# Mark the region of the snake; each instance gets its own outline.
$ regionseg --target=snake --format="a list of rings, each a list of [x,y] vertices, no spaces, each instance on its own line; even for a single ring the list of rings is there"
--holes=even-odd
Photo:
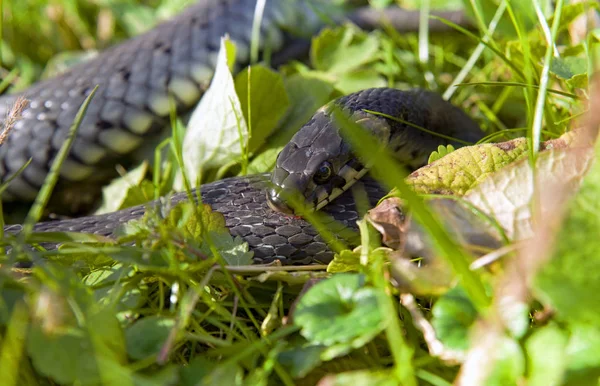
[[[186,112],[197,103],[207,88],[214,73],[221,36],[228,34],[237,45],[236,62],[249,63],[256,0],[201,0],[187,8],[183,13],[143,34],[115,46],[53,78],[42,81],[19,93],[0,96],[0,116],[5,116],[11,104],[21,95],[30,101],[0,148],[0,179],[13,178],[1,197],[5,202],[32,201],[43,184],[58,151],[65,140],[78,109],[95,85],[99,86],[83,120],[70,152],[61,168],[58,191],[75,186],[96,188],[114,176],[115,164],[128,164],[146,141],[158,136],[168,122],[170,99],[175,99],[177,112]],[[280,153],[271,175],[232,177],[199,186],[201,201],[223,215],[230,233],[246,241],[254,253],[255,264],[279,260],[285,264],[304,264],[330,261],[335,253],[310,223],[294,214],[286,198],[290,192],[300,192],[311,207],[328,215],[326,223],[342,240],[344,231],[355,229],[359,214],[350,190],[359,183],[373,205],[385,192],[375,181],[363,178],[369,169],[342,136],[329,108],[322,108],[298,131]],[[393,152],[399,161],[414,168],[425,163],[427,156],[440,145],[462,141],[475,142],[484,136],[478,124],[460,109],[431,91],[373,88],[341,97],[328,106],[337,105],[352,119],[359,122]],[[260,24],[259,49],[273,51],[273,64],[283,59],[298,40],[297,31],[314,34],[324,27],[315,4],[308,0],[266,1]],[[79,232],[114,237],[120,225],[141,217],[150,209],[187,200],[185,191],[159,200],[107,214],[35,223],[34,232]],[[349,19],[373,24],[373,13],[358,10]],[[16,234],[24,228],[21,224],[4,226],[4,234]],[[30,158],[32,163],[19,175],[13,176]],[[43,246],[53,249],[58,246],[51,243]]]

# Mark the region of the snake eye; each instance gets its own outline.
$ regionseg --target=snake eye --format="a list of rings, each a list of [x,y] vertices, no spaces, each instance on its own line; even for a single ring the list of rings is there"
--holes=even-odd
[[[333,175],[333,170],[332,166],[330,162],[325,161],[320,165],[315,174],[313,178],[314,182],[319,185],[323,184],[329,181]]]

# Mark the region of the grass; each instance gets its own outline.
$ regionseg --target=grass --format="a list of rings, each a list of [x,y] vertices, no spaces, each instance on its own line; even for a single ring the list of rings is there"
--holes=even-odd
[[[525,240],[507,232],[513,243],[498,250],[513,251],[494,263],[473,270],[471,250],[457,239],[463,226],[452,226],[452,213],[438,211],[431,200],[413,193],[414,175],[404,180],[408,173],[362,131],[339,114],[337,118],[357,152],[372,161],[374,174],[398,191],[432,246],[413,262],[383,246],[366,218],[360,221],[361,248],[349,251],[343,244],[330,267],[251,267],[247,247],[230,236],[218,216],[202,206],[184,204],[165,217],[152,212],[119,242],[82,243],[72,235],[63,235],[64,247],[57,251],[23,248],[23,240],[5,235],[3,244],[13,252],[0,259],[0,376],[6,384],[253,384],[361,384],[448,385],[460,381],[472,384],[597,384],[600,359],[594,349],[600,341],[599,316],[593,295],[597,258],[595,201],[597,172],[593,166],[581,167],[582,155],[574,150],[538,151],[542,140],[559,137],[588,107],[597,42],[594,34],[579,42],[571,38],[566,27],[595,4],[587,3],[551,5],[535,0],[530,3],[471,1],[478,31],[468,31],[456,25],[456,32],[438,35],[426,30],[401,36],[391,31],[362,32],[348,26],[327,29],[312,41],[310,64],[290,63],[274,74],[255,64],[245,78],[233,77],[236,90],[245,81],[244,95],[225,95],[228,107],[237,98],[247,102],[246,113],[233,111],[237,125],[232,129],[242,145],[238,164],[217,165],[231,172],[270,171],[278,146],[290,137],[268,138],[276,126],[284,133],[291,133],[326,101],[357,89],[386,85],[399,88],[420,87],[435,90],[459,105],[480,123],[490,139],[513,138],[526,132],[529,146],[458,149],[456,158],[474,162],[458,168],[443,157],[440,180],[479,176],[495,159],[518,159],[493,175],[505,189],[507,200],[487,203],[505,209],[516,223],[525,214],[536,236]],[[95,2],[72,1],[48,6],[36,2],[3,4],[2,86],[15,92],[51,72],[45,63],[66,51],[101,49],[149,26],[182,6],[179,2]],[[139,203],[170,191],[179,171],[190,199],[194,195],[183,164],[183,129],[172,115],[173,136],[157,145],[153,174],[134,186],[124,185],[126,199],[114,206]],[[521,212],[502,206],[526,196],[534,182],[526,177],[529,164],[543,181],[535,196],[542,200],[546,191],[564,191],[547,176],[581,178],[585,170],[591,170],[582,185],[585,196],[559,202],[549,217],[537,208],[543,201],[528,202],[532,209]],[[27,223],[29,229],[39,216],[57,175],[52,172]],[[548,237],[547,223],[560,230],[560,206],[569,205],[564,233]],[[249,150],[238,122],[247,121],[255,148]],[[10,268],[18,258],[36,261],[35,268],[24,270]],[[474,221],[466,228],[481,237],[488,227]],[[535,248],[556,242],[559,255]],[[200,174],[204,182],[221,173],[209,170]],[[465,216],[482,210],[469,201]],[[494,190],[483,190],[481,197],[496,197]],[[468,194],[452,202],[474,199]],[[440,187],[432,183],[429,187],[435,194]],[[23,41],[40,41],[36,47]],[[251,54],[256,57],[256,37]],[[281,103],[283,93],[290,103]]]

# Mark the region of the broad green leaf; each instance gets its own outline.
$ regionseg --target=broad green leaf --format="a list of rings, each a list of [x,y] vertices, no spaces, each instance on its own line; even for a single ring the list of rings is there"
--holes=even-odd
[[[256,174],[268,172],[272,171],[275,165],[277,157],[279,153],[283,147],[278,146],[278,147],[269,148],[261,153],[250,162],[247,169],[247,174]],[[270,176],[266,175],[264,179],[268,179]]]
[[[355,28],[345,27],[346,28],[324,29],[318,37],[313,39],[310,54],[312,64],[316,70],[329,72],[340,75],[354,70],[367,63],[376,59],[376,54],[379,48],[379,41],[374,34],[367,34]]]
[[[27,349],[34,366],[38,371],[59,383],[70,384],[76,383],[86,385],[96,384],[101,380],[111,376],[105,373],[106,367],[114,369],[118,368],[125,363],[125,349],[123,335],[118,322],[111,313],[104,312],[86,315],[85,326],[73,325],[59,329],[48,330],[43,323],[32,323],[27,340]]]
[[[138,320],[126,329],[125,333],[127,352],[132,359],[141,360],[158,354],[165,343],[169,335],[172,328],[174,328],[176,321],[172,318],[156,315],[152,315]]]
[[[307,123],[316,111],[331,100],[334,96],[334,88],[331,82],[313,77],[310,72],[293,74],[285,79],[285,86],[289,96],[290,104],[289,110],[282,122],[280,130],[274,133],[272,138],[269,139],[269,143],[276,147],[282,147],[287,144],[295,132],[302,126]]]
[[[130,310],[135,310],[142,305],[146,301],[144,288],[146,290],[146,285],[131,286],[127,279],[135,275],[135,269],[131,266],[124,266],[121,264],[116,264],[110,267],[105,267],[97,269],[89,273],[84,279],[84,283],[89,286],[95,288],[94,296],[98,304],[109,307],[113,306],[116,312],[125,312],[127,315],[117,314],[117,318],[131,317]]]
[[[153,186],[150,190],[145,186],[141,185],[149,171],[149,166],[147,162],[142,162],[139,166],[129,171],[123,176],[115,179],[109,184],[102,189],[102,193],[103,197],[101,206],[96,210],[95,214],[110,213],[131,206],[146,202],[153,197]]]
[[[186,174],[192,184],[196,183],[202,169],[216,168],[233,161],[240,159],[247,145],[248,137],[248,128],[242,112],[242,108],[235,89],[234,79],[231,73],[227,59],[229,47],[233,47],[231,42],[222,38],[216,66],[215,73],[210,86],[191,116],[183,143],[183,155]]]
[[[300,378],[305,376],[316,367],[323,363],[320,356],[326,347],[317,345],[313,346],[296,347],[292,349],[281,352],[278,356],[278,360],[290,373],[295,378]]]
[[[528,159],[521,159],[490,176],[466,194],[464,198],[485,213],[491,216],[501,225],[509,239],[521,240],[533,236],[531,205],[534,194],[533,172]],[[564,148],[568,143],[570,136],[564,136],[554,142],[547,142],[546,147],[549,143],[562,145],[540,153],[536,165],[536,176],[539,186],[553,186],[557,183],[573,188],[577,186],[591,165],[591,152],[583,148]],[[560,142],[563,138],[566,142]],[[552,210],[551,207],[544,210]]]
[[[302,328],[301,333],[310,343],[327,345],[331,349],[345,351],[349,348],[358,348],[368,342],[385,328],[385,320],[378,305],[380,296],[385,296],[375,289],[364,286],[364,275],[343,273],[336,275],[330,279],[319,282],[303,295],[298,303],[293,316],[294,324]],[[346,347],[335,347],[336,343]],[[327,319],[327,323],[322,322]]]
[[[240,236],[233,237],[227,232],[208,231],[208,234],[214,246],[223,258],[227,264],[231,266],[250,265],[253,263],[254,252],[249,251],[249,245]],[[201,250],[208,255],[212,255],[207,242],[204,242]]]
[[[256,151],[259,147],[265,143],[268,137],[273,131],[280,120],[286,112],[289,105],[289,99],[284,84],[282,76],[278,73],[261,65],[255,65],[247,68],[235,77],[235,87],[245,119],[251,129],[251,135],[249,139],[248,148],[250,152]]]
[[[384,87],[387,83],[381,76],[378,71],[371,69],[361,69],[348,73],[344,74],[335,82],[336,89],[340,91],[343,94],[348,94],[368,88],[377,87]]]
[[[527,144],[525,137],[507,142],[498,144],[484,144],[460,148],[440,159],[413,172],[407,179],[407,183],[413,187],[418,193],[427,194],[445,194],[462,195],[492,174],[517,159],[526,157]]]
[[[459,287],[455,287],[439,298],[432,310],[433,317],[431,322],[436,332],[438,339],[447,347],[453,350],[465,350],[469,348],[470,344],[469,337],[470,329],[478,316],[476,310],[463,290]]]
[[[213,211],[209,204],[204,204],[196,205],[189,202],[181,202],[170,210],[165,223],[168,228],[170,226],[181,230],[186,238],[200,240],[205,232],[211,231],[220,232],[228,232],[225,226],[225,218],[221,213]]]
[[[339,253],[336,253],[333,260],[328,264],[327,268],[327,272],[331,273],[354,272],[359,272],[361,268],[360,261],[360,252],[356,250],[353,251],[349,250],[344,250]]]
[[[330,277],[330,275],[322,271],[294,271],[290,272],[282,271],[273,271],[267,270],[266,272],[262,273],[254,278],[250,278],[250,280],[255,280],[259,282],[278,282],[285,283],[292,286],[298,285],[302,285],[309,281],[324,279]]]
[[[529,337],[525,343],[525,348],[527,353],[529,374],[527,384],[531,386],[543,386],[555,384],[559,384],[560,378],[561,380],[567,364],[566,357],[566,348],[568,340],[567,333],[559,328],[555,325],[548,325],[536,331]]]
[[[562,58],[558,57],[553,59],[550,67],[552,72],[560,78],[565,79],[570,79],[577,75],[586,74],[588,67],[588,62],[586,58],[580,57],[566,57]]]

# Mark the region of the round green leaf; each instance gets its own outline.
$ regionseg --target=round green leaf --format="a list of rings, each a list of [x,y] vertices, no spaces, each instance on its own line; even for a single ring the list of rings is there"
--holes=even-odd
[[[294,314],[294,323],[302,328],[301,333],[307,340],[314,344],[332,345],[338,343],[357,342],[356,347],[365,343],[384,329],[385,323],[379,307],[379,296],[383,296],[376,289],[364,287],[364,276],[355,274],[338,274],[330,279],[320,282],[310,289],[300,300]]]
[[[432,324],[436,332],[439,339],[449,348],[457,350],[466,350],[469,346],[469,341],[468,337],[470,327],[477,318],[477,314],[476,310],[463,290],[459,287],[455,287],[442,296],[435,304],[432,310],[433,315]]]
[[[175,319],[159,316],[150,316],[137,321],[127,329],[125,334],[127,351],[130,357],[136,360],[140,360],[150,356],[157,355],[168,337],[171,330],[175,324]]]

